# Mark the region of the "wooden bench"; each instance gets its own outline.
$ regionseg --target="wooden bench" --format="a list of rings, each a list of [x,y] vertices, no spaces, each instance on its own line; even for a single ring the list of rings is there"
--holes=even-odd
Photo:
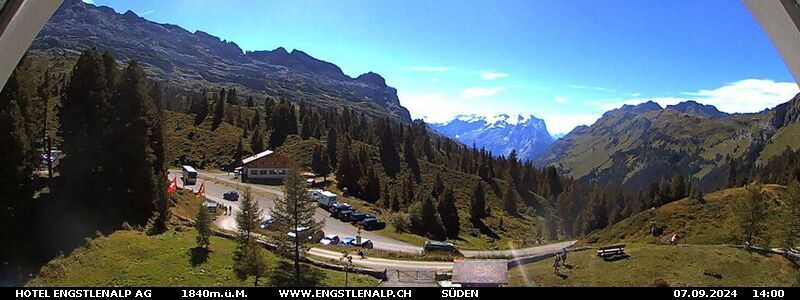
[[[624,249],[626,245],[624,244],[616,244],[614,245],[599,247],[597,251],[597,255],[602,258],[607,259],[605,258],[610,258],[618,256],[625,256]]]

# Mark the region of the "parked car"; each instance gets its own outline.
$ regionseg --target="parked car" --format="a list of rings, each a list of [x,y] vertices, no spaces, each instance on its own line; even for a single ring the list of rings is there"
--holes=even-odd
[[[271,217],[267,217],[262,223],[260,226],[261,229],[265,229],[269,227],[273,222],[273,221]]]
[[[239,196],[238,192],[234,191],[230,191],[223,194],[223,199],[231,201],[238,201],[239,197]]]
[[[359,243],[357,239],[353,239],[350,243],[350,245],[363,248],[370,249],[374,247],[373,243],[371,240],[362,238]]]
[[[423,247],[423,252],[427,253],[428,252],[449,252],[453,253],[458,252],[457,248],[451,243],[446,242],[434,241],[426,241]]]
[[[331,214],[331,216],[335,217],[337,216],[339,212],[346,210],[351,210],[351,206],[349,204],[339,202],[341,203],[336,203],[331,206],[329,210]]]
[[[344,210],[339,212],[335,217],[344,222],[349,222],[352,220],[352,216],[355,211],[351,210],[347,209],[349,210]]]
[[[287,237],[291,239],[294,239],[299,233],[299,237],[302,239],[304,238],[309,240],[310,241],[318,241],[322,239],[323,238],[322,233],[323,232],[319,231],[313,235],[309,231],[307,227],[296,227],[298,228],[287,233]]]
[[[373,217],[375,217],[371,215],[363,212],[355,212],[351,214],[350,221],[355,224],[367,218]]]
[[[334,245],[338,245],[340,242],[338,235],[332,234],[328,234],[330,235],[325,235],[320,242],[322,244],[326,246]]]
[[[349,236],[347,236],[343,238],[342,237],[339,243],[341,245],[348,246],[355,242],[355,237]]]
[[[384,229],[386,226],[385,222],[381,221],[376,218],[372,217],[373,218],[369,218],[363,219],[360,223],[364,230],[377,230]]]

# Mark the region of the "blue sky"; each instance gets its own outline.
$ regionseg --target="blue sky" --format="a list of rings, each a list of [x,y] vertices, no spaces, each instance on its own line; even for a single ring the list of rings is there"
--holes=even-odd
[[[200,30],[237,43],[243,50],[262,50],[280,47],[302,50],[318,58],[335,63],[352,77],[372,70],[385,77],[388,84],[398,89],[401,103],[411,111],[413,117],[439,123],[460,114],[494,115],[500,113],[534,115],[545,120],[552,134],[564,133],[581,124],[592,124],[604,111],[626,104],[653,100],[663,105],[690,99],[713,105],[726,112],[754,112],[787,101],[799,90],[770,40],[739,0],[678,1],[648,0],[601,0],[413,1],[297,0],[293,1],[179,0],[160,1],[94,0],[96,4],[109,6],[120,12],[131,10],[152,21],[179,25],[191,31]]]

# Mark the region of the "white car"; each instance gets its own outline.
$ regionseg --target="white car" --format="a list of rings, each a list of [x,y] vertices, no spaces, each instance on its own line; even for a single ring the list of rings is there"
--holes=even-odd
[[[338,236],[339,235],[332,234],[328,234],[330,235],[327,235],[320,240],[320,243],[324,245],[324,246],[328,246],[335,245],[339,244],[340,240]]]

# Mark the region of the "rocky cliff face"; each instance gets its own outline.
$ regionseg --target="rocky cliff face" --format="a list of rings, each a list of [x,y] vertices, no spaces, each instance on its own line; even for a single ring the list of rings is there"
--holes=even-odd
[[[495,155],[509,155],[512,150],[516,150],[518,157],[522,160],[532,160],[541,153],[554,141],[543,120],[530,116],[511,116],[503,114],[493,117],[485,117],[472,115],[468,116],[459,116],[449,122],[429,125],[436,131],[446,136],[459,141],[468,146],[475,144],[478,148],[485,148]]]
[[[96,47],[101,50],[111,50],[117,58],[122,60],[137,59],[142,63],[149,75],[190,89],[201,84],[234,84],[272,98],[284,97],[293,100],[303,99],[325,106],[348,106],[375,116],[391,116],[405,122],[411,121],[409,113],[400,103],[395,89],[386,85],[385,81],[380,75],[369,72],[354,79],[348,76],[335,64],[317,59],[299,50],[288,51],[283,48],[267,51],[243,52],[236,43],[224,40],[199,30],[193,33],[175,25],[154,23],[143,18],[130,11],[120,15],[109,7],[99,7],[76,0],[66,0],[42,30],[30,48],[33,55],[61,56],[75,54],[89,47]]]

